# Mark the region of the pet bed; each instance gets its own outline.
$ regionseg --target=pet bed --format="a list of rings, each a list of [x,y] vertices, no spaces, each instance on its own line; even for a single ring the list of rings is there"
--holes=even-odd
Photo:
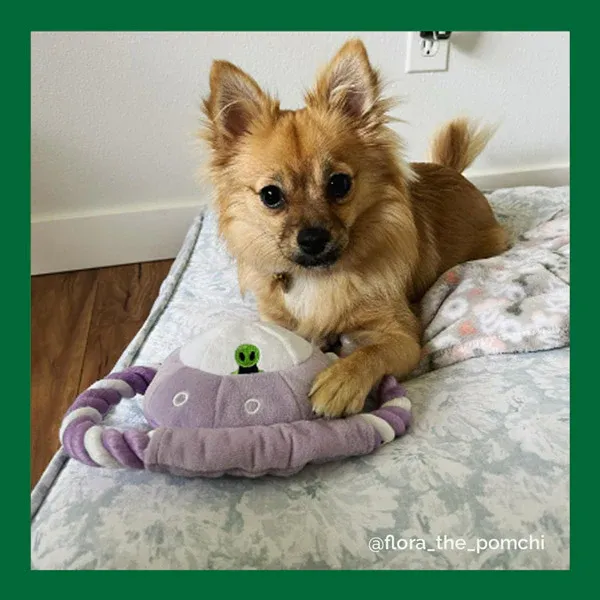
[[[457,267],[440,278],[420,306],[425,327],[423,361],[404,386],[413,404],[412,430],[373,454],[309,467],[290,477],[189,479],[145,471],[90,468],[58,452],[32,493],[31,566],[35,570],[68,569],[569,569],[569,188],[507,188],[488,195],[496,213],[512,234],[513,247],[506,255]],[[214,215],[207,213],[196,218],[147,320],[113,369],[160,362],[194,332],[226,316],[255,317],[254,300],[239,296],[234,266],[217,239]],[[106,421],[118,428],[144,426],[139,397],[119,404]]]

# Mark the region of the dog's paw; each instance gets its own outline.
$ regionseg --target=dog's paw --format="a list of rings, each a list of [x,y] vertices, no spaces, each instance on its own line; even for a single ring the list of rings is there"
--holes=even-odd
[[[319,374],[316,378],[310,393],[310,398],[315,414],[327,417],[337,417],[346,416],[358,413],[363,409],[366,398],[370,390],[370,379],[360,368],[356,368],[352,361],[348,359],[341,359]]]

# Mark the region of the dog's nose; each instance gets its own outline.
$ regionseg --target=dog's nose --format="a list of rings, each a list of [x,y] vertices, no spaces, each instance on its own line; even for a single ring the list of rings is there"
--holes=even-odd
[[[316,256],[323,252],[331,238],[329,231],[321,227],[310,227],[300,230],[297,236],[297,241],[298,245],[303,252],[312,256]]]

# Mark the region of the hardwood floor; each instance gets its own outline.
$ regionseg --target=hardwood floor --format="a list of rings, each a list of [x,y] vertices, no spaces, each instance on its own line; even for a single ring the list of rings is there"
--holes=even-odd
[[[172,263],[169,260],[31,277],[31,487],[35,484],[59,446],[58,431],[62,416],[77,395],[95,381],[106,375],[144,322]]]

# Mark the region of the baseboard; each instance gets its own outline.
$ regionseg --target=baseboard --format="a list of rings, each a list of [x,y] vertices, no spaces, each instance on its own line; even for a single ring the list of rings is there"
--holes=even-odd
[[[193,220],[202,210],[201,204],[197,201],[173,203],[158,206],[136,207],[125,212],[92,213],[84,214],[50,215],[31,217],[31,274],[34,275],[174,258],[177,254]]]
[[[554,187],[565,186],[570,184],[570,165],[562,165],[548,166],[518,170],[490,172],[465,172],[465,176],[482,191],[492,191],[497,189],[514,187],[531,186]]]
[[[31,223],[31,275],[67,271],[174,258],[179,250],[193,219],[202,209],[202,205],[196,198],[176,201],[170,201],[157,206],[136,206],[126,211],[99,213],[84,213],[61,215],[45,215],[33,217]],[[568,165],[514,171],[477,173],[464,173],[480,190],[487,191],[507,187],[530,186],[543,186],[552,187],[569,185],[570,169]]]

